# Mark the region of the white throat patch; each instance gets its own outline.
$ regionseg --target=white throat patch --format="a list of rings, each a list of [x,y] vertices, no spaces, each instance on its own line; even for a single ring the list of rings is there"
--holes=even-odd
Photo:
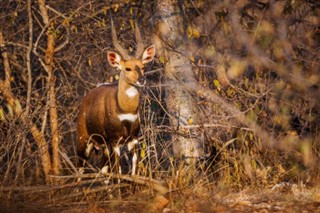
[[[138,90],[134,87],[132,86],[126,90],[126,92],[127,96],[131,98],[135,97],[138,93]]]
[[[126,114],[119,114],[118,117],[119,120],[122,121],[126,120],[132,122],[132,123],[136,120],[138,116],[137,114],[128,113]]]

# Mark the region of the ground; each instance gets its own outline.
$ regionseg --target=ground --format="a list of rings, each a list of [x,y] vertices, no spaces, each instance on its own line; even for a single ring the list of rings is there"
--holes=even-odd
[[[122,194],[121,198],[114,197],[110,195],[102,198],[102,194],[98,195],[83,195],[83,199],[76,202],[69,200],[71,196],[57,193],[52,195],[52,200],[44,205],[44,198],[39,197],[31,203],[23,200],[8,205],[4,204],[0,212],[62,212],[67,213],[90,212],[94,213],[113,212],[147,212],[184,212],[188,213],[199,212],[292,212],[320,212],[320,187],[316,186],[308,187],[303,184],[298,184],[280,183],[268,189],[259,189],[254,187],[250,187],[238,191],[236,190],[225,189],[218,187],[220,189],[214,190],[215,186],[203,185],[185,189],[176,189],[164,194],[148,189],[138,191],[129,195]]]

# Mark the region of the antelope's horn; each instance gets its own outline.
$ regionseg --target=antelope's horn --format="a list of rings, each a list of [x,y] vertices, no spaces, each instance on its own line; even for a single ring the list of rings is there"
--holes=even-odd
[[[115,48],[121,55],[124,59],[129,59],[130,57],[126,50],[126,49],[123,48],[119,43],[117,37],[115,28],[113,22],[112,18],[111,20],[112,32],[112,38],[113,44]]]

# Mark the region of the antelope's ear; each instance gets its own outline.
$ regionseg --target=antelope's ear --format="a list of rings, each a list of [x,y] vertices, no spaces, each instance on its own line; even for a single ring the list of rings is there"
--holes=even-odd
[[[107,53],[107,57],[109,64],[113,67],[119,68],[120,70],[120,65],[121,57],[120,55],[113,51],[108,51]]]
[[[143,64],[151,62],[154,58],[156,50],[155,47],[155,45],[154,44],[150,46],[143,52],[142,57],[142,62]]]

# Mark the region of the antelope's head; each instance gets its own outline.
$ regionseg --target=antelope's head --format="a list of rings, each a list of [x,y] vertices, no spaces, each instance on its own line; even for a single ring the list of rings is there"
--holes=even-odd
[[[120,54],[116,52],[112,51],[107,51],[107,58],[110,65],[120,70],[120,79],[123,79],[127,83],[133,86],[140,87],[144,86],[146,82],[144,75],[144,64],[150,62],[154,59],[155,53],[155,45],[150,46],[144,50],[144,46],[141,40],[141,35],[137,24],[135,24],[135,31],[137,47],[136,48],[136,52],[135,56],[130,56],[127,52],[119,43],[117,39],[116,32],[112,21],[112,36],[113,44],[115,48]]]

